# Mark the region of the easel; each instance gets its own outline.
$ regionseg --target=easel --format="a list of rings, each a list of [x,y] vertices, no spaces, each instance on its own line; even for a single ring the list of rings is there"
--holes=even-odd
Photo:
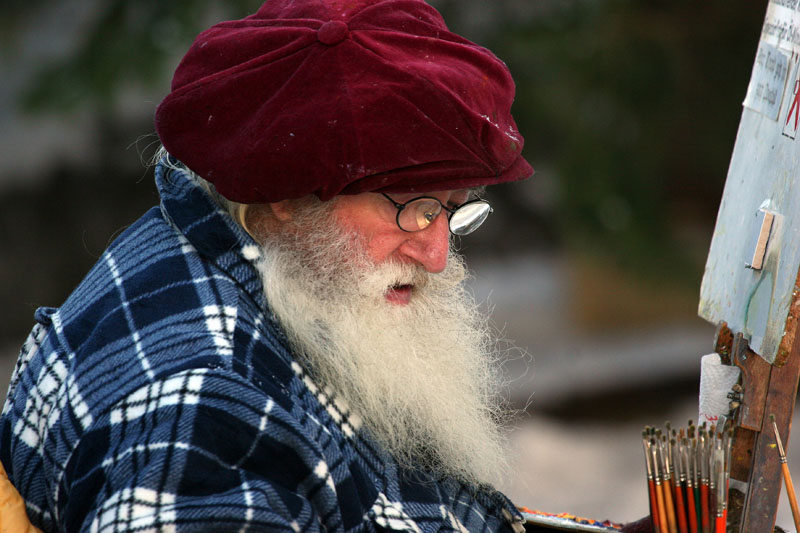
[[[731,399],[739,404],[733,414],[734,430],[728,531],[761,533],[773,531],[782,484],[781,469],[769,416],[774,415],[782,439],[788,443],[800,372],[800,342],[798,324],[800,317],[800,138],[795,141],[800,123],[800,39],[781,28],[800,28],[800,9],[770,2],[768,8],[739,129],[704,277],[699,308],[700,316],[717,325],[716,349],[725,363],[738,366],[742,371],[742,395]]]
[[[730,357],[730,361],[742,369],[744,394],[736,418],[732,461],[731,478],[746,484],[746,492],[738,495],[734,486],[730,499],[729,522],[740,525],[728,531],[772,531],[774,525],[781,488],[781,472],[768,415],[774,414],[778,428],[784,440],[788,441],[800,370],[800,342],[796,342],[795,330],[785,338],[791,347],[787,353],[787,360],[783,366],[770,365],[748,348],[740,336],[732,340],[730,330],[723,326],[718,334],[717,352]],[[797,314],[800,309],[800,298],[793,306],[792,322],[796,324]]]

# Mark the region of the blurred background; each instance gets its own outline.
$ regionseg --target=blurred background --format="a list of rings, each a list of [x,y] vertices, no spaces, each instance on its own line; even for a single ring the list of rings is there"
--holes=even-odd
[[[696,419],[700,356],[711,351],[715,328],[696,317],[700,283],[766,7],[767,0],[746,2],[670,0],[432,0],[453,30],[493,50],[510,68],[518,84],[514,115],[526,139],[525,154],[536,170],[534,179],[489,190],[496,211],[482,229],[459,244],[474,270],[473,286],[478,299],[494,309],[493,322],[507,341],[509,386],[503,393],[514,407],[525,410],[510,436],[520,452],[515,476],[504,488],[517,503],[542,510],[624,521],[648,514],[640,436],[643,426]],[[197,33],[217,21],[241,17],[256,10],[260,0],[59,0],[6,0],[0,24],[0,355],[0,387],[4,387],[38,305],[58,306],[117,234],[158,200],[147,163],[158,145],[152,121],[155,107],[168,92],[172,71]],[[790,524],[788,505],[782,503],[778,524]]]

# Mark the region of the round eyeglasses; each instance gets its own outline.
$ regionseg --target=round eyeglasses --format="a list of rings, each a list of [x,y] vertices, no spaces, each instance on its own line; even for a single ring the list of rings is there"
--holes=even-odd
[[[449,212],[449,231],[455,235],[467,235],[476,230],[486,219],[493,210],[488,202],[479,198],[468,201],[453,208],[449,208],[436,198],[426,196],[414,198],[403,204],[397,202],[387,195],[382,193],[398,210],[396,221],[401,230],[408,232],[414,232],[422,230],[431,225],[443,210]]]

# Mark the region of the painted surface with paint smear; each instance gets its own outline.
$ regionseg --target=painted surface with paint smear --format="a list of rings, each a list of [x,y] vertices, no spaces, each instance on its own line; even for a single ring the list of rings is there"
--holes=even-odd
[[[771,0],[768,7],[748,89],[743,105],[743,111],[701,288],[699,315],[715,325],[725,321],[732,331],[743,333],[752,349],[770,363],[776,361],[800,263],[800,146],[796,140],[800,116],[800,0]],[[751,268],[766,212],[774,215],[761,269]]]

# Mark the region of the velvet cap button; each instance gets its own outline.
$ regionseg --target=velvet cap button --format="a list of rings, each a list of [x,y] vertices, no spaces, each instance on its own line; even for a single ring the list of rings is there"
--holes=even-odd
[[[337,44],[345,39],[349,32],[347,24],[341,21],[328,21],[319,28],[317,35],[318,40],[323,44],[331,46]]]

